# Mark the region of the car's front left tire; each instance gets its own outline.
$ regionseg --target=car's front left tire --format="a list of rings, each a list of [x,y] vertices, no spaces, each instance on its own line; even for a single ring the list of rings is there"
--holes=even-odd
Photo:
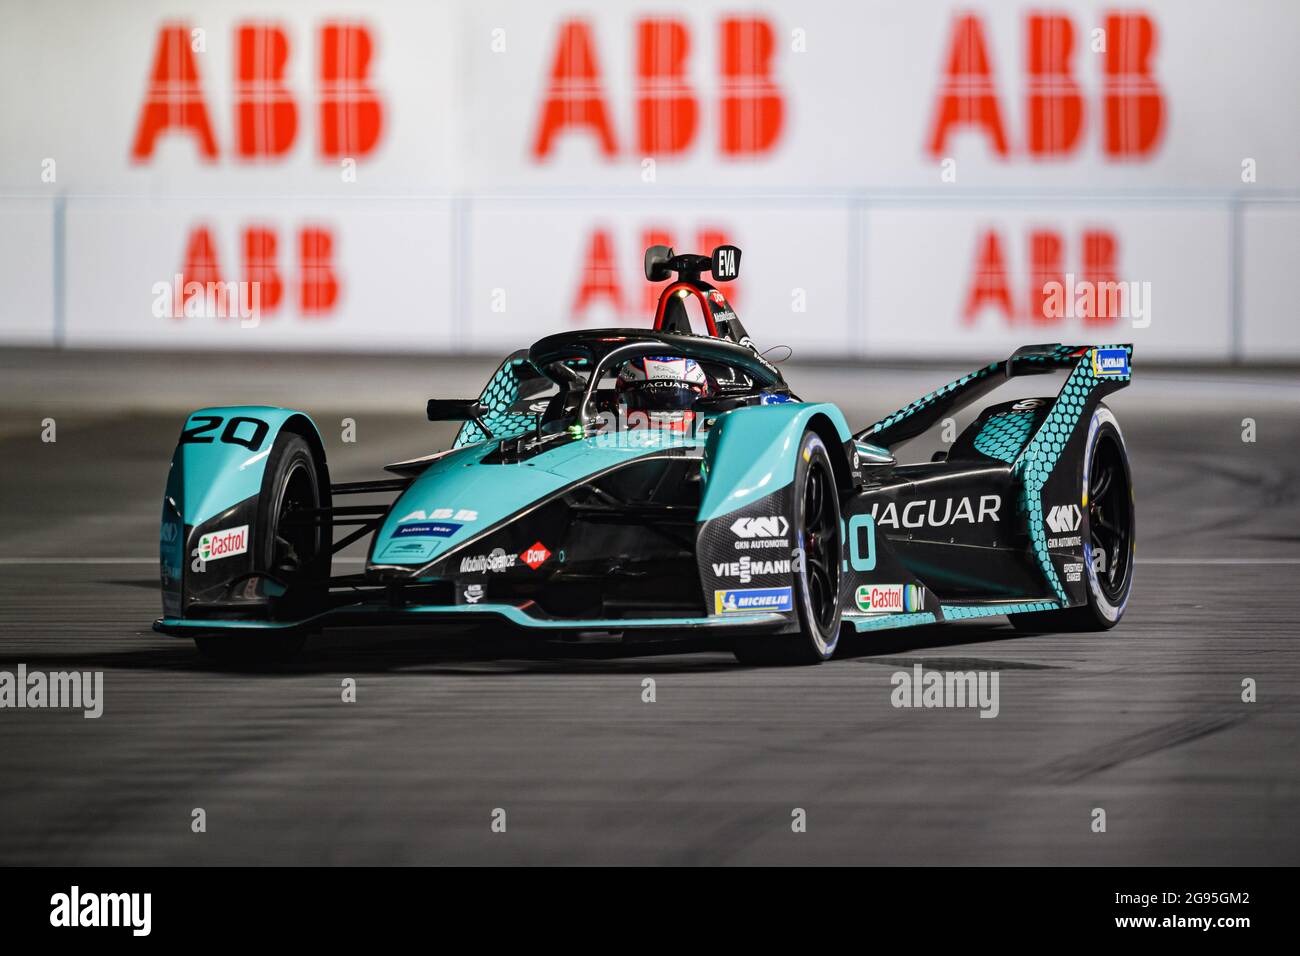
[[[791,522],[796,549],[792,563],[792,602],[800,624],[800,632],[796,634],[737,638],[734,645],[735,656],[743,663],[766,664],[820,663],[832,657],[838,644],[841,620],[840,587],[843,552],[838,488],[829,452],[820,436],[812,429],[804,433],[796,461]]]
[[[327,599],[331,561],[331,524],[319,514],[329,503],[328,477],[324,477],[304,436],[286,430],[277,436],[268,456],[253,534],[257,557],[252,581],[268,594],[261,615],[269,614],[274,620],[291,621],[305,618],[320,610]],[[306,640],[305,633],[295,632],[229,636],[218,633],[195,638],[201,656],[220,665],[249,668],[284,665],[299,654]]]

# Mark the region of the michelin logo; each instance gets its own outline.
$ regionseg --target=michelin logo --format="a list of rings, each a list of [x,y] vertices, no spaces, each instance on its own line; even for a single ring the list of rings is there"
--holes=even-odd
[[[715,613],[720,614],[728,613],[785,612],[792,609],[792,587],[787,587],[775,588],[728,590],[715,590]]]
[[[1092,364],[1094,374],[1099,377],[1130,375],[1127,349],[1118,349],[1097,349],[1093,351]]]

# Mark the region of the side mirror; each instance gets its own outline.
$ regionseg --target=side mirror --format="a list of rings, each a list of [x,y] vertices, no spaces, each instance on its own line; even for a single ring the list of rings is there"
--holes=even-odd
[[[656,282],[671,278],[671,273],[667,264],[674,256],[673,248],[665,245],[655,245],[647,248],[644,259],[644,270],[647,281]]]
[[[429,421],[475,421],[490,440],[493,436],[481,420],[489,410],[476,399],[429,399],[427,403],[427,416]]]
[[[741,250],[733,245],[724,245],[714,248],[711,257],[711,273],[715,280],[722,282],[732,281],[738,277],[741,254]]]

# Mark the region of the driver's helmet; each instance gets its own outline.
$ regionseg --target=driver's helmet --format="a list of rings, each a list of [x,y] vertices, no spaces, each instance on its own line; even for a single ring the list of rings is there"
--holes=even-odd
[[[683,357],[663,356],[639,358],[630,361],[621,369],[617,379],[616,388],[619,399],[631,417],[633,413],[642,412],[654,423],[684,424],[693,418],[693,410],[697,402],[709,395],[709,383],[704,371],[695,360]]]

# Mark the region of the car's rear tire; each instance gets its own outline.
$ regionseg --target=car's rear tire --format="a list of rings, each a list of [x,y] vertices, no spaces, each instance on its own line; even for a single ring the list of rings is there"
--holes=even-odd
[[[1123,617],[1132,588],[1135,550],[1135,515],[1131,468],[1122,434],[1114,414],[1103,404],[1094,412],[1084,463],[1084,478],[1088,491],[1086,502],[1088,539],[1085,543],[1084,574],[1087,596],[1086,603],[1073,608],[1009,616],[1013,626],[1022,631],[1103,631],[1114,627]]]
[[[828,450],[818,434],[810,429],[804,433],[797,458],[793,485],[792,526],[797,549],[794,563],[792,596],[801,629],[797,634],[737,638],[734,645],[735,656],[744,664],[797,664],[820,663],[832,657],[838,644],[841,620],[840,584],[843,555],[838,488]]]

